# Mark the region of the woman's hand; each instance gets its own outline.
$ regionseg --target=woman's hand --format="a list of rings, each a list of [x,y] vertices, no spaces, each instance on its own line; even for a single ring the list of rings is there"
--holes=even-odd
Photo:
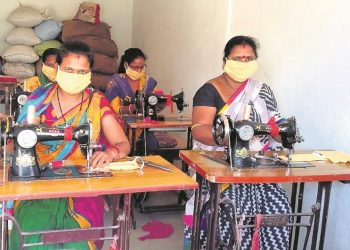
[[[95,168],[98,167],[102,167],[107,164],[113,161],[114,160],[119,158],[119,152],[113,148],[109,148],[105,151],[98,151],[94,152],[91,158],[91,167]]]

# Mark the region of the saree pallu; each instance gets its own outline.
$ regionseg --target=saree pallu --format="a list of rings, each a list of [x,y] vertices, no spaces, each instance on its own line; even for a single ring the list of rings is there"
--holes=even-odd
[[[48,78],[42,73],[38,76],[34,76],[29,78],[25,80],[24,81],[24,91],[32,92],[34,91],[41,86],[43,86],[43,87],[49,84],[50,84],[50,82]]]
[[[276,184],[225,184],[222,189],[220,200],[229,199],[234,205],[236,211],[231,211],[230,214],[235,213],[239,215],[248,214],[260,214],[291,213],[291,208],[288,199],[284,190]],[[264,83],[250,79],[243,83],[222,108],[218,113],[230,116],[234,121],[238,120],[242,120],[245,108],[248,104],[252,106],[249,120],[266,123],[273,117],[277,124],[284,121],[277,109],[277,105],[272,90]],[[289,238],[290,230],[286,227],[264,227],[259,230],[259,244],[261,250],[275,250],[273,249],[285,250],[289,249]],[[186,205],[186,210],[184,218],[185,226],[184,249],[190,249],[192,230],[193,201],[194,197],[191,198]],[[220,236],[223,244],[217,249],[226,249],[221,246],[229,244],[234,236],[228,231],[230,223],[223,213],[219,212],[218,228],[220,229]],[[252,151],[267,150],[271,145],[276,146],[277,144],[270,136],[255,136],[250,143],[250,147]],[[241,249],[246,250],[251,249],[253,229],[242,229],[241,234]],[[195,140],[193,149],[216,151],[223,151],[223,147],[205,145]],[[200,249],[205,249],[207,237],[207,233],[205,227],[200,229]],[[245,219],[242,224],[249,224],[253,222],[252,219]]]
[[[99,227],[103,225],[103,197],[89,197],[67,198],[22,201],[16,202],[14,215],[20,224],[22,230],[27,232],[34,231],[79,228]],[[91,89],[84,90],[84,101],[76,106],[59,118],[55,113],[51,101],[58,88],[57,84],[51,84],[47,86],[39,88],[31,95],[23,108],[23,112],[19,116],[18,123],[22,124],[26,121],[27,109],[29,105],[35,105],[35,117],[41,117],[41,122],[49,126],[53,126],[62,127],[66,126],[65,119],[68,125],[76,126],[83,124],[89,119],[92,123],[93,129],[92,140],[98,143],[106,142],[101,129],[101,122],[102,118],[108,115],[116,116],[112,110],[107,99],[100,92],[95,92]],[[68,159],[74,162],[78,162],[85,158],[81,152],[79,144],[73,141],[50,141],[37,143],[36,150],[40,166],[54,160],[63,160]],[[90,241],[86,242],[76,242],[61,244],[32,247],[30,249],[40,250],[55,249],[101,249],[103,242],[97,242]],[[15,228],[11,231],[9,249],[14,250],[19,249],[19,236]],[[30,236],[25,238],[25,243],[32,243],[40,241],[40,236]],[[119,123],[121,119],[117,119]]]

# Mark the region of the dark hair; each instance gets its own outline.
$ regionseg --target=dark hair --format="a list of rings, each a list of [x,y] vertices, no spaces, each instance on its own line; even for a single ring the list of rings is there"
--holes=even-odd
[[[91,51],[89,46],[83,42],[79,41],[66,41],[60,48],[57,57],[57,63],[60,65],[62,62],[64,57],[65,57],[70,53],[81,55],[85,55],[87,58],[89,62],[90,66],[91,69],[93,66],[94,61],[93,54]]]
[[[42,55],[42,62],[45,63],[45,62],[47,58],[47,57],[52,55],[57,56],[59,52],[59,49],[55,48],[49,48],[45,50]]]
[[[236,36],[232,38],[227,42],[227,43],[224,50],[224,56],[223,58],[224,62],[229,55],[231,51],[235,46],[240,45],[249,45],[253,50],[256,57],[257,59],[258,55],[257,53],[257,49],[259,46],[258,41],[254,38],[247,36]]]
[[[124,64],[126,62],[129,64],[135,60],[135,59],[140,57],[146,60],[146,57],[142,50],[138,48],[130,48],[126,50],[125,50],[124,54],[121,58],[120,65],[119,63],[118,73],[125,73],[125,69]]]

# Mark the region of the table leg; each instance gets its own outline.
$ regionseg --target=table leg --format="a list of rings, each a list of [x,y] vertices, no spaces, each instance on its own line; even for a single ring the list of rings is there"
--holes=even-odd
[[[298,187],[298,183],[293,183],[292,185],[291,202],[291,208],[293,213],[297,212],[296,211],[296,207],[297,199],[296,201]],[[295,229],[293,228],[292,227],[291,233],[289,239],[290,244],[289,249],[294,249],[295,241],[293,243],[293,234],[295,233]],[[295,221],[295,219],[293,219],[293,224]]]
[[[303,182],[301,183],[293,183],[292,193],[291,200],[291,204],[293,213],[301,213],[302,211],[303,200],[304,190],[304,184]],[[297,250],[298,248],[298,243],[299,239],[300,229],[299,227],[293,227],[292,232],[290,236],[290,249]],[[301,219],[298,215],[294,221],[292,222],[300,223]],[[294,234],[294,239],[292,243],[293,232]]]
[[[198,245],[200,240],[200,213],[202,206],[202,194],[203,178],[198,174],[196,174],[196,180],[199,186],[195,191],[194,209],[193,216],[192,234],[191,237],[191,249],[193,250],[198,249]]]
[[[131,205],[131,195],[130,193],[128,194],[124,194],[124,207],[123,212],[124,216],[123,231],[123,244],[121,249],[128,250],[129,250],[129,243],[130,233],[131,221],[130,217]]]
[[[112,198],[112,202],[113,220],[113,225],[117,225],[121,226],[121,222],[119,218],[119,213],[120,199],[120,195],[113,195]],[[121,229],[120,227],[116,229],[113,229],[111,234],[119,236],[118,237],[118,244],[120,244],[121,240]]]
[[[144,156],[147,156],[147,137],[148,129],[144,128],[143,131],[144,129],[143,133],[144,131],[143,135],[144,133]]]
[[[316,201],[316,205],[319,204],[320,208],[318,212],[315,215],[314,225],[313,230],[312,242],[311,249],[316,249],[321,250],[323,249],[325,233],[328,214],[329,200],[330,193],[331,187],[331,182],[319,182]],[[322,217],[321,232],[321,236],[319,240],[319,248],[315,248],[317,247],[318,235],[318,233],[320,225],[320,215],[322,209]],[[324,202],[323,199],[323,191],[325,193]]]
[[[324,246],[324,241],[326,234],[326,229],[328,216],[329,204],[331,189],[332,182],[326,182],[324,188],[324,205],[322,215],[321,233],[320,236],[319,250],[323,250]]]
[[[132,128],[131,130],[132,130],[131,146],[131,156],[135,156],[136,154],[136,128]]]
[[[221,185],[217,183],[210,183],[209,200],[210,201],[209,208],[209,212],[208,214],[210,217],[208,229],[207,248],[208,249],[215,249],[216,238],[216,234],[218,223],[218,212],[220,196],[220,187]]]
[[[186,149],[188,150],[192,149],[192,138],[191,131],[191,127],[188,127],[187,132],[187,142]]]

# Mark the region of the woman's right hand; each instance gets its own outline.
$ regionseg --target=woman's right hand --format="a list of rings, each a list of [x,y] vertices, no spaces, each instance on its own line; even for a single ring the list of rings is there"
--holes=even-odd
[[[134,114],[136,111],[136,105],[134,104],[128,104],[130,105],[120,107],[120,113],[121,115],[130,114]]]
[[[129,104],[128,109],[130,113],[130,114],[134,114],[135,113],[137,109],[135,104]]]

